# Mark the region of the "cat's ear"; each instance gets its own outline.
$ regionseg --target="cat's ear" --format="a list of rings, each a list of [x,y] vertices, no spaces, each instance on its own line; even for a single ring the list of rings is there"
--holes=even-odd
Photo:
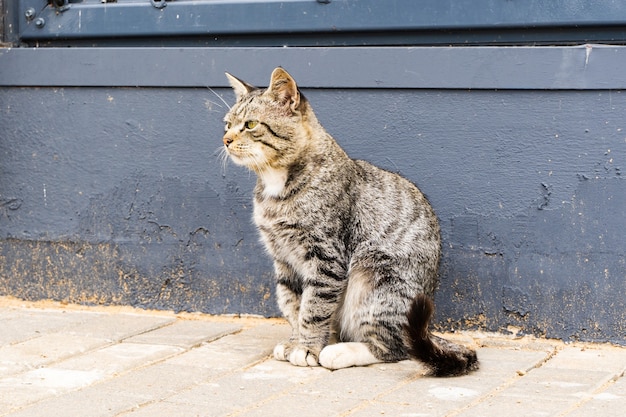
[[[238,99],[256,89],[255,87],[237,78],[226,72],[225,74]]]
[[[267,93],[271,94],[274,98],[277,101],[283,105],[288,105],[293,113],[298,109],[300,102],[300,95],[295,81],[285,70],[279,67],[272,72],[270,84],[268,88]]]

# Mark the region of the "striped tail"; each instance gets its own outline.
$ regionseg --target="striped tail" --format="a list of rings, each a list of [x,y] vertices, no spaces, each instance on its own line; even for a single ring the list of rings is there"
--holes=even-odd
[[[431,334],[428,328],[432,316],[434,312],[434,305],[430,298],[424,295],[419,295],[414,299],[408,315],[408,324],[404,327],[408,340],[408,352],[410,357],[426,364],[430,369],[432,375],[440,377],[464,375],[471,371],[478,369],[478,359],[475,351],[458,344],[451,342]]]

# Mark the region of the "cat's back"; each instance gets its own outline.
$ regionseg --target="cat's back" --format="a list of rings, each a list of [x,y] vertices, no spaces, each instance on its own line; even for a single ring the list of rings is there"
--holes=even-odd
[[[437,248],[440,244],[440,231],[438,222],[433,209],[426,197],[415,184],[398,174],[383,169],[361,160],[354,160],[358,170],[357,182],[358,192],[355,202],[355,224],[360,225],[361,239],[374,239],[382,245],[388,244],[393,251],[393,246],[399,244],[412,246],[416,244],[429,242]]]
[[[355,165],[358,167],[357,174],[358,187],[361,188],[361,196],[364,200],[363,203],[370,201],[375,205],[380,205],[380,209],[416,209],[422,213],[430,212],[434,213],[426,197],[416,185],[401,175],[378,167],[364,160],[354,160]]]

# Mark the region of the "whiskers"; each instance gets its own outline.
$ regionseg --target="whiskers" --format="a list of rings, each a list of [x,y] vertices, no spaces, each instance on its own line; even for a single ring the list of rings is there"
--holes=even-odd
[[[225,178],[228,160],[231,159],[238,165],[242,165],[261,176],[271,168],[270,161],[263,155],[253,151],[249,146],[239,145],[235,153],[231,155],[224,146],[217,149],[214,153],[220,161],[220,165],[222,169],[222,174]]]
[[[222,103],[230,110],[231,110],[231,106],[218,94],[210,87],[207,86],[206,88],[210,91],[218,98],[219,98]],[[215,104],[217,104],[216,102]],[[219,104],[218,105],[219,107]]]
[[[213,154],[213,156],[217,157],[220,163],[221,168],[223,177],[226,177],[226,167],[229,159],[229,155],[225,147],[221,146],[215,150]]]

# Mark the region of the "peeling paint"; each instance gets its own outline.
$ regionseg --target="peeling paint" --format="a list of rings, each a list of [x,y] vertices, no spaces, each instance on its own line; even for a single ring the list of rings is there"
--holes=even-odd
[[[519,288],[508,286],[503,286],[502,291],[502,305],[505,312],[518,315],[519,317],[523,318],[530,313],[533,306],[530,303],[530,295]]]

